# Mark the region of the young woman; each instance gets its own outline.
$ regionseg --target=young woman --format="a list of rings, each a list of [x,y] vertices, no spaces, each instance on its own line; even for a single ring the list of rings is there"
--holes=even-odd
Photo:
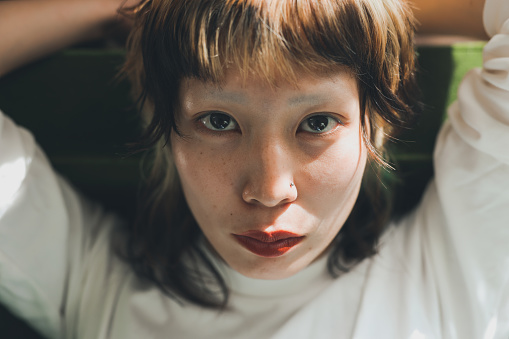
[[[506,338],[509,334],[509,216],[505,208],[509,203],[509,77],[509,6],[504,0],[455,4],[456,11],[446,12],[446,4],[440,4],[441,13],[454,13],[451,17],[423,15],[422,23],[447,29],[451,33],[478,31],[480,11],[484,4],[485,28],[492,39],[486,46],[484,69],[468,73],[439,137],[435,154],[435,176],[418,207],[399,221],[387,220],[377,181],[370,181],[371,169],[385,165],[383,143],[413,119],[414,96],[413,20],[409,5],[398,0],[246,1],[150,0],[130,7],[134,17],[125,71],[133,83],[147,126],[141,145],[155,148],[153,186],[138,219],[131,227],[84,199],[53,171],[29,134],[2,114],[0,122],[0,300],[48,337],[90,338]],[[110,18],[92,1],[88,12],[78,11],[78,2],[49,0],[33,2],[34,7],[16,8],[25,2],[3,2],[3,13],[31,15],[32,9],[65,8],[69,19],[64,30],[52,21],[39,29],[41,38],[33,39],[30,22],[24,30],[28,43],[16,45],[17,30],[0,47],[4,73],[29,59],[87,35]],[[423,7],[436,5],[430,0]]]

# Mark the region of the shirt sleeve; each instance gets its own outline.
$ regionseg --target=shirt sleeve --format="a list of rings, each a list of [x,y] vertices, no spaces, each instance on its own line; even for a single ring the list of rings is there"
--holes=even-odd
[[[91,250],[100,237],[105,238],[105,225],[115,222],[98,207],[89,203],[71,188],[69,184],[56,174],[29,132],[15,125],[12,120],[0,112],[0,302],[48,338],[59,338],[64,337],[66,321],[78,303],[79,294],[80,286]]]
[[[505,0],[487,0],[484,13],[485,27],[491,38],[484,49],[482,69],[471,70],[460,84],[458,99],[448,110],[448,120],[439,135],[434,155],[435,171],[435,180],[425,195],[418,214],[425,225],[424,237],[427,245],[426,252],[438,277],[439,294],[443,301],[442,311],[457,315],[456,324],[469,322],[468,326],[479,331],[474,337],[502,338],[502,336],[485,336],[490,333],[504,333],[509,336],[509,31],[509,2]]]

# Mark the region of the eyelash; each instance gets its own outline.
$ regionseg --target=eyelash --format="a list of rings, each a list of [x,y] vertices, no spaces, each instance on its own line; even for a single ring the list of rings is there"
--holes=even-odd
[[[196,119],[196,122],[199,126],[201,128],[208,132],[215,134],[223,134],[227,132],[234,132],[238,130],[238,124],[234,118],[227,114],[219,111],[212,111],[200,116]],[[207,125],[211,125],[213,123],[210,119],[213,114],[221,115],[226,117],[230,119],[230,123],[234,123],[234,129],[214,129],[207,126]]]
[[[344,125],[342,121],[338,118],[330,114],[326,113],[316,113],[306,117],[299,125],[297,132],[301,132],[310,134],[318,137],[325,136],[329,134],[334,132],[338,127]],[[198,117],[195,121],[198,126],[202,129],[209,133],[216,135],[224,134],[230,132],[234,132],[239,131],[239,126],[235,119],[228,114],[220,111],[212,111]],[[302,129],[302,125],[308,122],[308,124],[310,119],[315,117],[324,117],[328,119],[328,122],[324,129],[328,127],[331,120],[335,122],[338,125],[331,127],[330,130],[323,132],[317,132],[307,131]],[[229,123],[234,123],[234,128],[228,129],[212,129],[214,128],[218,128],[210,125],[214,123],[210,120],[213,114],[221,115],[230,119]]]
[[[325,136],[329,134],[329,133],[333,133],[338,127],[343,125],[342,121],[338,118],[330,114],[326,113],[315,113],[310,116],[306,117],[299,125],[299,127],[298,132],[299,130],[302,132],[311,134],[317,136]],[[314,132],[310,131],[302,130],[302,125],[311,121],[309,120],[315,117],[324,117],[328,119],[327,126],[324,128],[328,128],[331,120],[334,121],[337,125],[330,128],[330,130],[323,132]]]

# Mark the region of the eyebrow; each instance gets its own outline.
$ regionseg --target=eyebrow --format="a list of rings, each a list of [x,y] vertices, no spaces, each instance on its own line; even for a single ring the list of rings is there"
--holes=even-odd
[[[305,104],[308,105],[318,105],[323,103],[327,101],[327,98],[322,95],[301,95],[290,98],[287,103],[291,106],[297,106]]]
[[[205,99],[210,99],[210,98],[214,99],[228,102],[236,104],[247,104],[247,100],[246,97],[239,93],[232,92],[214,91],[208,91],[206,95]]]
[[[247,100],[245,96],[240,93],[231,92],[215,91],[207,92],[207,96],[224,101],[239,104],[246,104]],[[287,103],[291,106],[296,106],[304,104],[320,104],[326,101],[328,99],[322,95],[301,95],[290,98]]]
[[[232,92],[225,92],[221,90],[212,90],[207,92],[204,99],[213,99],[240,105],[244,105],[248,104],[248,100],[242,93]],[[311,105],[316,106],[328,101],[328,97],[320,94],[302,94],[293,97],[288,100],[287,104],[292,107],[303,105]]]

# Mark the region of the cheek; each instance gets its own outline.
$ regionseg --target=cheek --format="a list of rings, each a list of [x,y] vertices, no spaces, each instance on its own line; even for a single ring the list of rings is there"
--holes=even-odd
[[[300,183],[300,190],[304,190],[302,197],[310,207],[312,213],[322,218],[336,218],[340,217],[338,213],[344,216],[349,214],[357,198],[363,175],[366,164],[367,154],[365,146],[360,138],[352,138],[351,140],[339,143],[332,146],[318,158],[307,165],[302,176],[304,184]]]
[[[231,160],[216,154],[213,150],[195,143],[184,141],[176,137],[172,139],[172,151],[175,165],[177,169],[184,194],[189,206],[196,218],[198,222],[208,217],[213,212],[218,210],[220,205],[214,203],[223,201],[230,196],[229,192],[233,189],[234,185],[232,180],[235,166]]]

